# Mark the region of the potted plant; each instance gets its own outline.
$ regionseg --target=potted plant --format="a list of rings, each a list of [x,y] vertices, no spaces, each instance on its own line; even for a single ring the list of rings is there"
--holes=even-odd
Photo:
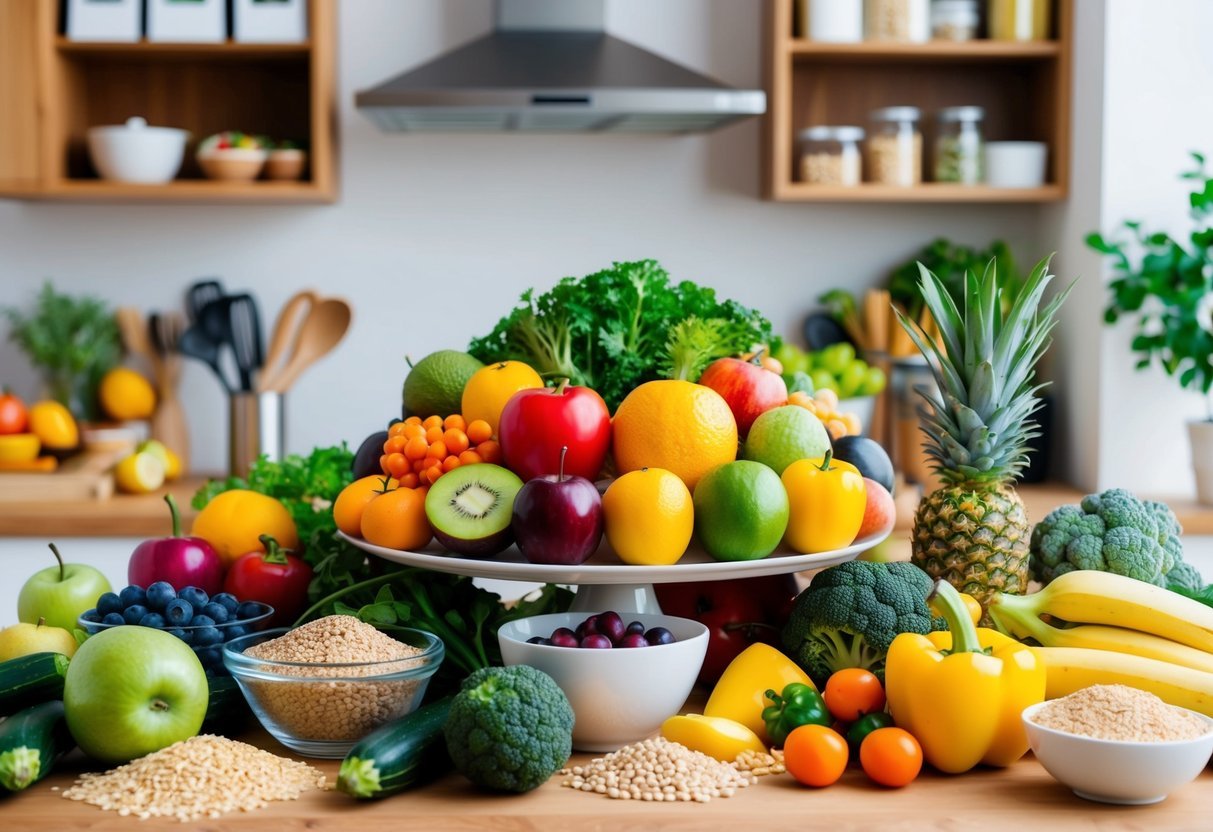
[[[1128,240],[1108,240],[1096,232],[1087,236],[1086,245],[1114,259],[1116,276],[1109,284],[1110,300],[1104,316],[1107,324],[1114,324],[1123,316],[1136,317],[1137,332],[1130,345],[1138,357],[1136,368],[1142,370],[1156,363],[1183,388],[1204,394],[1208,417],[1188,424],[1199,503],[1213,505],[1213,387],[1213,194],[1213,176],[1206,169],[1204,155],[1192,152],[1197,168],[1181,176],[1194,184],[1189,199],[1193,227],[1185,244],[1163,232],[1146,232],[1140,222],[1125,222]]]

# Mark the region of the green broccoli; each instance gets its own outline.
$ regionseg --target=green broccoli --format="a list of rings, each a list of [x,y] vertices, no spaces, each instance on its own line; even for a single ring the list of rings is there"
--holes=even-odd
[[[1062,574],[1076,570],[1100,570],[1130,577],[1160,586],[1177,583],[1187,586],[1200,581],[1198,573],[1185,564],[1180,536],[1182,529],[1172,510],[1162,502],[1141,500],[1124,489],[1112,489],[1084,497],[1079,505],[1062,506],[1052,512],[1034,528],[1031,540],[1031,570],[1035,578],[1045,584]]]
[[[509,667],[489,667],[476,671],[465,680],[453,701],[444,729],[448,752],[457,769],[475,784],[492,789],[519,793],[529,791],[541,785],[568,760],[571,750],[574,714],[565,694],[550,676],[530,666],[518,665]]]
[[[1190,592],[1200,592],[1204,585],[1202,578],[1198,570],[1190,564],[1185,562],[1179,562],[1166,576],[1168,589],[1175,591],[1186,590]]]
[[[887,651],[894,638],[902,632],[926,633],[945,626],[942,618],[933,618],[926,600],[933,588],[933,580],[911,563],[897,562],[885,564],[862,561],[851,561],[823,570],[813,578],[809,587],[798,596],[788,622],[783,631],[783,644],[789,655],[820,685],[835,671],[849,667],[866,668],[882,679]]]

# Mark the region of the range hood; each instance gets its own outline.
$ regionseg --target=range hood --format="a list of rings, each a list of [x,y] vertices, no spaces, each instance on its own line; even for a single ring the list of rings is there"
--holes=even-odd
[[[604,32],[604,0],[497,0],[497,25],[492,33],[356,95],[356,106],[384,131],[481,132],[485,131],[678,133],[703,132],[765,112],[766,98],[762,90],[737,90]]]

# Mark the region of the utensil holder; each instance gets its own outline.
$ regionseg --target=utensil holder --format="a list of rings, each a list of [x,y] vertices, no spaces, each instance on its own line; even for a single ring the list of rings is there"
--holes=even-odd
[[[284,396],[277,392],[235,392],[229,395],[229,471],[232,476],[245,477],[252,463],[262,455],[266,455],[272,462],[283,459],[285,442],[284,409]]]

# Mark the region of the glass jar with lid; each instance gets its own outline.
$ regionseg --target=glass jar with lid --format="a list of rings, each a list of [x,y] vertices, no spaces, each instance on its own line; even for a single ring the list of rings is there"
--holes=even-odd
[[[909,42],[925,42],[929,40],[931,31],[930,16],[930,0],[866,0],[864,12],[865,39],[874,40]]]
[[[803,182],[822,185],[857,186],[862,183],[862,164],[859,143],[864,139],[865,131],[858,126],[827,126],[821,125],[804,130],[799,133],[800,163],[800,178]]]
[[[938,132],[935,143],[934,166],[934,181],[966,184],[980,184],[984,179],[984,142],[982,132],[984,109],[977,106],[958,106],[941,109],[938,114]]]
[[[871,113],[872,134],[867,143],[869,172],[871,181],[882,184],[905,186],[918,185],[922,180],[922,159],[923,151],[922,134],[919,127],[921,112],[916,106],[894,106],[876,110]]]
[[[977,38],[980,18],[978,0],[932,0],[931,15],[932,37],[937,40],[958,41],[968,41]]]

